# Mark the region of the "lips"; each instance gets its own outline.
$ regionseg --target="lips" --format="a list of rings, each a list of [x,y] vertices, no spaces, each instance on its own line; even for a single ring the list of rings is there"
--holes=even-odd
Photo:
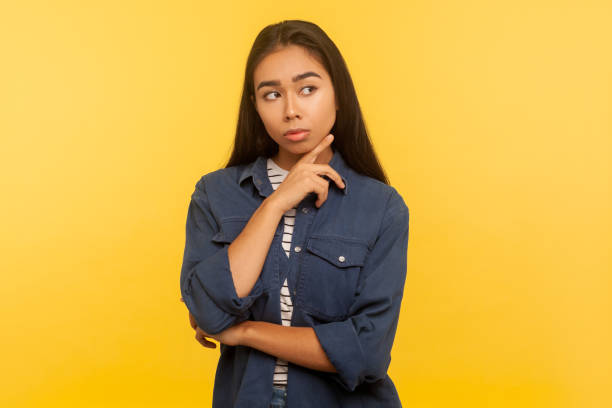
[[[289,140],[295,142],[301,141],[305,139],[308,134],[311,133],[307,130],[297,131],[291,130],[293,131],[287,132],[285,133],[284,137]]]
[[[286,132],[285,133],[286,136],[291,134],[295,134],[308,131],[308,129],[298,128],[294,128],[296,129],[291,129]]]

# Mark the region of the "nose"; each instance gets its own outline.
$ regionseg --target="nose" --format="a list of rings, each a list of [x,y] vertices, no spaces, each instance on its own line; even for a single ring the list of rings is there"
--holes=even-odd
[[[294,118],[300,118],[301,115],[299,113],[297,109],[296,110],[298,103],[294,100],[294,96],[289,93],[286,99],[285,110],[285,117],[288,121]]]

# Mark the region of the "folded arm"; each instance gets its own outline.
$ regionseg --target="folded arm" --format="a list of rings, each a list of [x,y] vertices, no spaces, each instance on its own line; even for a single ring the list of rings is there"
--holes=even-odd
[[[335,367],[332,365],[318,340],[312,327],[303,327],[285,326],[273,323],[260,321],[245,321],[242,336],[241,344],[254,348],[266,353],[295,364],[316,370],[331,372],[335,372]]]

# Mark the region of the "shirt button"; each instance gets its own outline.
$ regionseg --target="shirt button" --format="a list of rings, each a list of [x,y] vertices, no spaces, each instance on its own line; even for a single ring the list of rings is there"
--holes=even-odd
[[[299,252],[301,251],[301,247],[300,246],[296,246],[294,249],[295,252]]]
[[[343,256],[339,256],[338,260],[341,262],[344,262],[345,261],[345,257]]]
[[[304,213],[308,213],[308,208],[304,207],[303,209],[302,207],[302,212]]]

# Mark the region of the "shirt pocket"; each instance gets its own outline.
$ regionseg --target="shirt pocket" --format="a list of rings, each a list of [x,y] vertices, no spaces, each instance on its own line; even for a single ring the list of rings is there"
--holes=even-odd
[[[212,236],[211,240],[218,243],[223,244],[228,244],[232,243],[235,238],[240,234],[248,222],[249,218],[242,217],[238,218],[229,218],[225,219],[220,222],[220,229],[217,233]]]
[[[344,319],[354,298],[361,270],[368,252],[368,246],[365,242],[333,235],[312,235],[307,241],[300,260],[300,276],[298,290],[297,301],[304,310],[321,320],[331,321]]]

